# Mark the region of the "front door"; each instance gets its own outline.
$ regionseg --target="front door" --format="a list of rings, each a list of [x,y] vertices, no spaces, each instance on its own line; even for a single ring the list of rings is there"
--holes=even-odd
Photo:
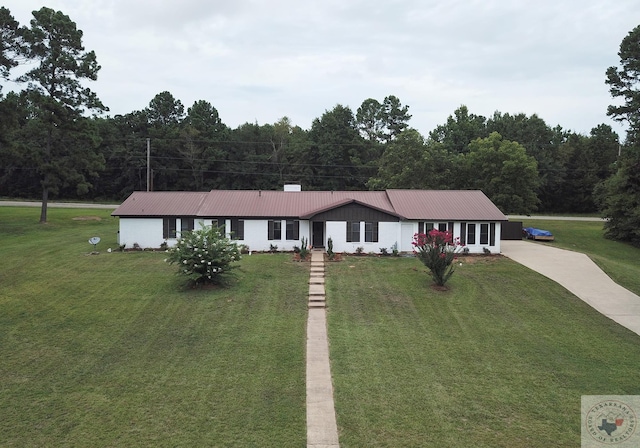
[[[315,220],[312,224],[312,247],[324,247],[324,222],[315,222]]]

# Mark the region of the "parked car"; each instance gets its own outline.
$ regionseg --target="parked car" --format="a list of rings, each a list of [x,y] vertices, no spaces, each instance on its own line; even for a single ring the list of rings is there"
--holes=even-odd
[[[528,239],[543,241],[554,241],[554,236],[550,231],[539,229],[531,227],[523,228],[523,232],[524,236]]]

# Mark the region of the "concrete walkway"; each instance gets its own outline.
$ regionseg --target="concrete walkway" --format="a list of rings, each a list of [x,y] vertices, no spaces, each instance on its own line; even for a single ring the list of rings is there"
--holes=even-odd
[[[542,274],[558,283],[601,313],[634,332],[640,335],[640,297],[611,280],[588,256],[584,254],[527,241],[501,241],[501,248],[502,254],[527,267]]]
[[[334,406],[332,381],[330,367],[326,317],[326,303],[324,283],[324,252],[313,250],[311,254],[311,271],[309,285],[309,295],[307,331],[306,364],[306,402],[307,424],[307,448],[339,448],[337,425]]]

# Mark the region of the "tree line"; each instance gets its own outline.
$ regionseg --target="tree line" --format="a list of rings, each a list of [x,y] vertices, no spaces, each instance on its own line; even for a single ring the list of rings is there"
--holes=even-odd
[[[637,144],[639,99],[608,111],[612,118],[629,121],[630,127],[624,148],[610,126],[601,123],[585,135],[549,125],[537,115],[495,113],[489,117],[473,114],[463,104],[425,137],[410,126],[409,107],[392,94],[382,99],[365,99],[355,112],[340,103],[312,121],[310,129],[302,129],[285,116],[273,124],[246,123],[234,128],[226,126],[212,103],[200,99],[187,108],[168,91],[158,93],[144,109],[121,115],[105,116],[107,110],[94,93],[80,82],[95,80],[100,69],[94,52],[84,50],[81,32],[67,15],[46,7],[34,12],[29,28],[20,26],[6,8],[0,8],[1,42],[0,75],[6,82],[15,66],[28,61],[34,67],[16,79],[24,88],[0,97],[0,185],[3,196],[43,199],[42,220],[46,220],[46,201],[51,197],[68,199],[121,200],[135,190],[281,189],[284,183],[301,183],[306,190],[347,190],[401,188],[440,189],[481,189],[506,213],[558,212],[589,213],[605,208],[611,181],[621,169],[620,153],[632,154]],[[638,95],[623,66],[620,72],[612,67],[606,72],[612,95]],[[639,48],[637,29],[630,33],[631,53]],[[151,153],[149,186],[147,180],[147,147]]]

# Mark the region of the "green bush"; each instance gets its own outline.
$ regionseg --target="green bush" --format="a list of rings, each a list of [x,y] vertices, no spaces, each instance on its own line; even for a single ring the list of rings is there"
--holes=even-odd
[[[327,247],[327,252],[329,260],[333,260],[335,258],[335,254],[333,250],[333,241],[331,237],[329,237],[327,243],[328,249]]]
[[[201,229],[182,233],[175,246],[167,250],[168,257],[165,261],[179,266],[178,273],[186,276],[196,284],[211,283],[218,284],[230,270],[238,266],[233,264],[241,259],[240,251],[237,245],[226,237],[223,230],[215,226],[208,226]]]
[[[300,260],[304,261],[307,257],[309,253],[309,251],[308,240],[304,237],[302,237],[301,241],[301,245],[299,253],[300,257]]]

